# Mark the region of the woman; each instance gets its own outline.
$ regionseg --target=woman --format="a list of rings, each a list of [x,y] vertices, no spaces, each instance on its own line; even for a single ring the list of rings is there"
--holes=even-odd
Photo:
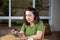
[[[29,39],[27,38],[36,39],[41,39],[41,38],[43,31],[44,27],[43,22],[39,19],[39,15],[35,8],[33,8],[29,7],[29,9],[28,7],[24,14],[24,22],[21,29],[20,33],[23,33],[23,36],[20,38],[18,39]]]

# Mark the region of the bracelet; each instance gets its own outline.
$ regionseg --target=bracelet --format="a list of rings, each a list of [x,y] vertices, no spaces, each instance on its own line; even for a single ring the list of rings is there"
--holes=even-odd
[[[26,40],[33,40],[33,38],[29,38]]]

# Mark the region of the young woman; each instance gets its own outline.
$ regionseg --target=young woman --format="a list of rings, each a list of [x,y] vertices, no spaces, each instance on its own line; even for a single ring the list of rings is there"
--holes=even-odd
[[[34,39],[41,39],[42,34],[44,29],[44,25],[42,21],[40,20],[39,15],[36,9],[34,8],[29,7],[29,9],[28,7],[24,14],[24,22],[20,31],[20,33],[23,33],[23,36],[19,38],[18,39],[18,40],[29,39],[29,38]]]

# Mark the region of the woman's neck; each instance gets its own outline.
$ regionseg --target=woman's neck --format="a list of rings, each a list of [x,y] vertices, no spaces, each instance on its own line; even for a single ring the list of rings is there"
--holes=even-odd
[[[32,22],[31,21],[30,26],[33,26],[34,24],[34,22]]]

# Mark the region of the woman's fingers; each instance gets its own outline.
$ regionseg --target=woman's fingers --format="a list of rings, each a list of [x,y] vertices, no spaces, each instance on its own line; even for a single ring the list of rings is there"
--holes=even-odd
[[[17,38],[17,40],[20,40],[20,38]]]

